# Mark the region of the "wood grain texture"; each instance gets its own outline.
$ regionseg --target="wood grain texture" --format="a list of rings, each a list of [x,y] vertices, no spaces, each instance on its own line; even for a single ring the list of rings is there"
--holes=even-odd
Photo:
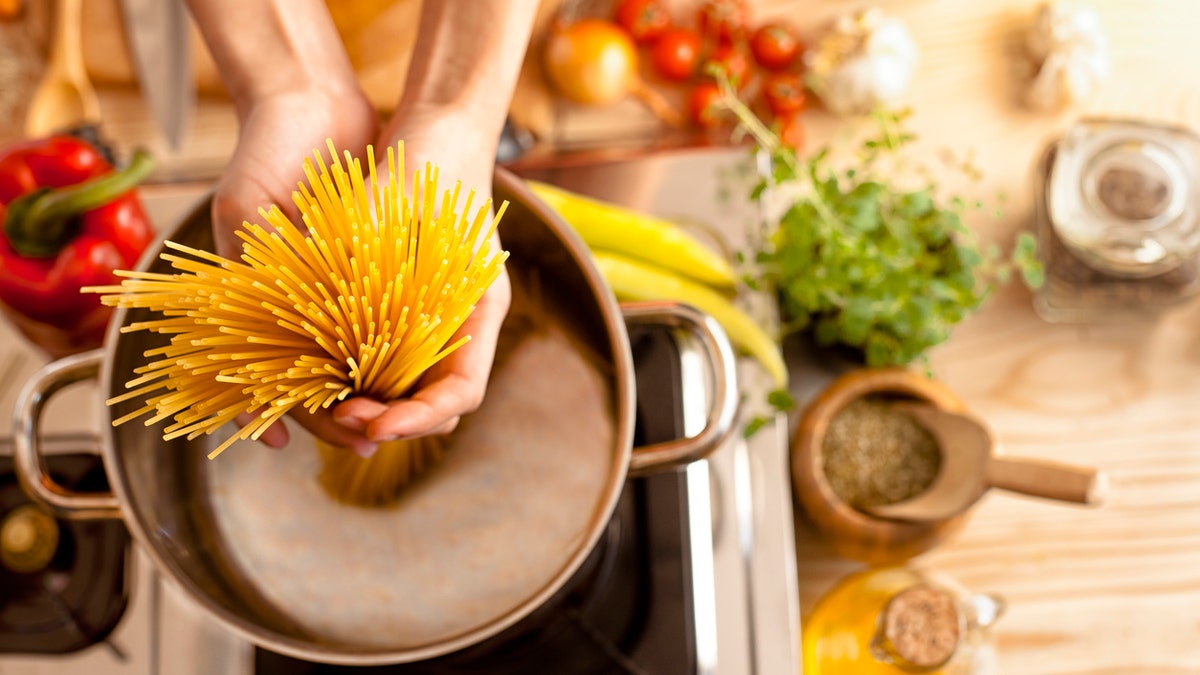
[[[917,559],[916,564],[951,574],[972,589],[1000,593],[1011,605],[997,627],[1002,672],[1011,675],[1171,675],[1200,672],[1200,307],[1190,306],[1160,321],[1096,326],[1049,325],[1033,314],[1029,293],[1015,286],[998,294],[931,356],[935,375],[991,426],[1010,454],[1094,466],[1111,477],[1108,503],[1097,510],[1058,505],[992,492],[974,509],[965,529],[948,543]],[[1036,8],[1035,0],[886,0],[878,4],[907,20],[922,53],[910,94],[920,153],[933,164],[948,150],[960,157],[972,149],[985,180],[971,189],[983,198],[1004,192],[1003,218],[972,223],[982,239],[1006,242],[1031,224],[1031,170],[1044,143],[1082,114],[1137,116],[1200,127],[1200,43],[1196,40],[1200,3],[1192,0],[1090,0],[1099,12],[1112,45],[1113,72],[1093,102],[1060,115],[1039,115],[1020,109],[1013,60],[1018,34]],[[801,514],[797,528],[801,600],[803,613],[838,579],[862,566],[836,556]],[[232,148],[236,126],[221,102],[205,98],[184,152],[176,157],[162,151],[165,165],[220,164]],[[848,0],[757,0],[757,16],[787,18],[810,37],[833,15],[858,5]],[[106,130],[131,146],[152,135],[135,91],[101,91]],[[635,104],[560,125],[591,132],[605,121],[638,129]],[[812,111],[806,128],[815,145],[838,138],[856,125]],[[812,390],[819,374],[797,385]],[[624,182],[623,189],[653,188]]]
[[[996,627],[1002,673],[1021,675],[1169,675],[1200,672],[1200,376],[1200,307],[1192,305],[1154,322],[1080,326],[1046,324],[1033,313],[1029,293],[1014,286],[997,295],[931,356],[934,374],[991,426],[1009,454],[1098,467],[1112,479],[1107,504],[1098,509],[1079,508],[991,492],[956,539],[917,559],[914,564],[948,573],[972,589],[999,593],[1009,601],[1009,610]],[[1194,29],[1200,24],[1200,2],[1094,0],[1111,42],[1113,71],[1094,101],[1058,116],[1037,115],[1015,106],[1018,91],[1010,66],[1015,37],[1036,6],[1034,2],[909,1],[883,4],[908,21],[921,50],[921,59],[909,98],[914,106],[913,125],[931,158],[943,147],[960,153],[972,148],[985,175],[980,194],[1006,193],[1003,218],[973,224],[982,238],[1004,242],[1031,225],[1031,171],[1042,144],[1082,114],[1134,116],[1200,127],[1200,70],[1191,67],[1200,57]],[[797,529],[802,615],[840,577],[860,567],[835,556],[801,516]],[[831,1],[761,3],[796,17],[824,16],[851,4]],[[842,133],[844,123],[813,114],[809,136],[820,141]]]

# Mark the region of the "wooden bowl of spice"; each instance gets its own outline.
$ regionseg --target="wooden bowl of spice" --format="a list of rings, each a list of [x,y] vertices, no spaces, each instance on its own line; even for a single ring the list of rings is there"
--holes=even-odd
[[[911,417],[891,406],[898,401],[919,401],[948,411],[965,412],[965,404],[944,385],[917,372],[899,368],[865,368],[848,371],[831,382],[806,408],[793,435],[791,454],[793,486],[798,503],[838,555],[874,564],[896,564],[918,555],[958,532],[965,523],[968,512],[937,522],[908,522],[874,517],[861,509],[899,501],[917,495],[931,484],[940,467],[941,453],[934,438]]]

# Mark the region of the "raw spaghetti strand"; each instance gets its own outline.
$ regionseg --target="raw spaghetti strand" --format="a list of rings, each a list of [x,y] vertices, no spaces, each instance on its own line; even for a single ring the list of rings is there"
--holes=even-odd
[[[292,194],[303,224],[293,223],[276,205],[258,211],[267,226],[247,222],[237,234],[244,241],[238,261],[169,241],[159,258],[170,264],[173,274],[121,270],[122,284],[85,289],[102,294],[105,305],[151,310],[158,317],[121,327],[122,332],[148,331],[169,337],[169,344],[144,351],[145,361],[126,384],[127,391],[108,400],[108,405],[140,400],[140,407],[112,422],[115,426],[145,416],[147,426],[170,420],[163,430],[164,440],[210,434],[243,413],[253,413],[253,418],[209,454],[214,458],[237,440],[255,439],[297,405],[313,413],[355,394],[387,401],[404,395],[425,371],[467,342],[470,336],[455,336],[485,291],[501,273],[508,253],[493,248],[493,236],[505,204],[490,218],[490,199],[469,214],[475,192],[468,191],[461,214],[455,211],[462,185],[445,190],[438,200],[438,169],[430,164],[412,174],[412,192],[404,192],[403,144],[387,148],[387,180],[377,176],[374,149],[368,146],[365,177],[361,161],[347,153],[340,157],[330,141],[328,163],[319,150],[303,164],[305,179]]]

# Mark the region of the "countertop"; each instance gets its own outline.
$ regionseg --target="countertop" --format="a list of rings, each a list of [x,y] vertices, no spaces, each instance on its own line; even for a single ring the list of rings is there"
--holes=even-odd
[[[1101,509],[1085,509],[996,494],[984,498],[961,535],[913,563],[951,575],[970,589],[998,593],[1009,602],[996,634],[1002,672],[1015,675],[1200,673],[1200,368],[1200,304],[1192,304],[1157,320],[1098,325],[1053,325],[1035,315],[1029,293],[1015,284],[995,296],[931,355],[932,372],[992,426],[1008,453],[1097,466],[1111,478],[1110,499]],[[1113,71],[1094,100],[1060,115],[1035,114],[1019,107],[1012,65],[1018,33],[1038,4],[1031,0],[887,0],[877,3],[907,20],[922,53],[908,101],[915,107],[912,124],[929,159],[971,151],[984,175],[979,194],[1006,194],[1002,218],[972,224],[983,240],[1005,243],[1032,224],[1032,168],[1043,145],[1076,118],[1088,114],[1142,117],[1200,127],[1200,47],[1200,3],[1178,0],[1094,0],[1111,43]],[[800,514],[795,532],[802,617],[832,584],[861,565],[835,557]],[[220,163],[232,146],[232,116],[219,100],[203,98],[192,134],[174,165],[182,173]],[[845,0],[758,0],[759,16],[783,15],[808,32],[835,13],[857,6]],[[147,133],[135,91],[101,92],[115,135],[133,138]],[[814,144],[836,138],[847,124],[814,111],[806,128]],[[5,380],[30,373],[37,360],[10,360]]]
[[[1200,673],[1200,307],[1193,303],[1160,320],[1098,325],[1049,325],[1034,314],[1029,293],[1015,285],[993,298],[932,354],[932,371],[992,426],[1009,454],[1097,466],[1112,479],[1107,505],[1091,510],[992,493],[975,511],[964,531],[951,542],[917,559],[914,564],[950,574],[973,590],[999,593],[1010,605],[996,632],[1001,672],[1015,675]],[[1200,24],[1200,3],[1094,0],[1111,43],[1113,71],[1094,101],[1059,116],[1036,115],[1016,107],[1008,57],[1015,34],[1032,13],[1035,2],[911,1],[882,3],[907,20],[921,49],[921,59],[909,98],[914,108],[913,125],[929,151],[973,149],[984,176],[980,194],[1005,193],[1002,219],[974,224],[982,238],[1006,242],[1018,231],[1031,228],[1033,166],[1044,142],[1083,114],[1145,117],[1197,127],[1200,123],[1200,71],[1185,65],[1200,59],[1194,28]],[[802,617],[836,580],[860,566],[835,558],[801,519],[797,532]],[[814,139],[833,135],[832,121],[814,116],[810,129]],[[847,2],[787,3],[823,11]]]
[[[993,297],[931,354],[931,371],[992,427],[1007,453],[1099,467],[1112,481],[1106,505],[1092,510],[992,492],[975,510],[965,529],[948,543],[912,561],[914,565],[948,574],[971,590],[1001,594],[1009,604],[995,631],[1001,672],[1010,675],[1144,675],[1200,672],[1200,381],[1200,304],[1193,303],[1159,319],[1094,325],[1051,325],[1034,314],[1030,292],[1015,283]],[[876,3],[906,20],[922,53],[907,101],[914,109],[910,127],[921,137],[915,148],[931,166],[950,154],[961,160],[971,153],[984,178],[967,192],[987,199],[1003,194],[1002,218],[980,218],[970,224],[981,240],[1009,244],[1017,232],[1033,230],[1033,169],[1044,146],[1074,120],[1087,115],[1145,118],[1200,128],[1200,70],[1187,66],[1200,60],[1194,27],[1200,26],[1200,3],[1172,1],[1092,0],[1109,38],[1113,70],[1093,100],[1060,114],[1038,114],[1022,108],[1015,60],[1020,34],[1038,4],[1028,0],[894,0]],[[835,556],[798,511],[796,531],[801,620],[836,581],[863,566]],[[806,30],[857,4],[841,0],[759,0],[759,16],[782,15]],[[806,128],[814,146],[845,134],[847,123],[814,110]],[[809,363],[794,363],[798,395],[812,394],[829,375]],[[670,181],[649,186],[633,180],[613,191],[637,187],[652,193],[670,186]],[[647,205],[671,203],[671,195],[646,196]]]

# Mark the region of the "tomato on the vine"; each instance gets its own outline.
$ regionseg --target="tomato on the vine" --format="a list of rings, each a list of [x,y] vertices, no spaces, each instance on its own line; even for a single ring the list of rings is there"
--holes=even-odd
[[[750,39],[750,48],[756,62],[764,68],[771,70],[782,70],[790,66],[795,60],[801,50],[801,43],[795,34],[788,26],[778,23],[769,23],[761,26],[754,32]]]
[[[762,79],[762,96],[771,114],[778,117],[802,111],[807,106],[807,97],[803,82],[798,75],[791,73],[771,73]]]
[[[614,10],[614,21],[629,33],[636,43],[645,45],[653,42],[669,29],[671,25],[671,20],[669,12],[660,0],[619,0]]]
[[[799,150],[804,145],[805,137],[805,131],[803,127],[802,115],[798,112],[777,118],[776,127],[776,132],[783,143],[791,148]]]
[[[704,81],[697,84],[690,90],[687,101],[687,111],[689,120],[696,126],[705,129],[712,129],[721,125],[725,117],[719,103],[722,95],[718,85],[711,81]]]
[[[740,89],[748,84],[751,74],[752,65],[749,57],[744,50],[732,44],[723,44],[714,49],[706,61],[705,70],[706,74],[714,67],[722,72],[734,86]]]
[[[651,47],[651,63],[656,73],[667,80],[684,81],[690,78],[696,71],[700,59],[701,43],[699,36],[692,31],[681,28],[671,28],[662,34]]]
[[[745,33],[750,22],[750,6],[746,0],[704,0],[698,11],[698,25],[703,36],[715,38],[721,44],[729,43]]]

